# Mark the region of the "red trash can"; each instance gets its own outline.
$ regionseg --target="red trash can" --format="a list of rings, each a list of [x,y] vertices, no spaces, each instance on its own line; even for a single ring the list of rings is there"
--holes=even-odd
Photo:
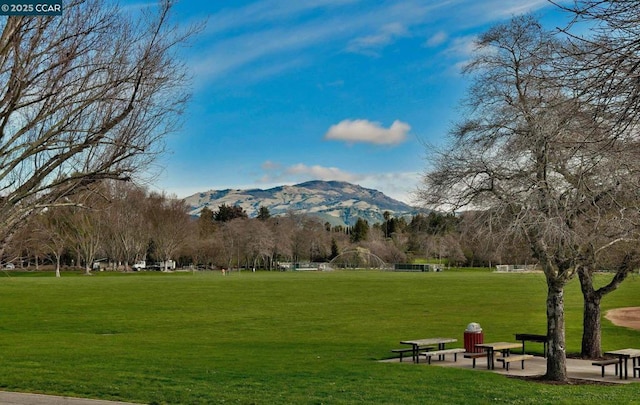
[[[471,353],[476,353],[483,352],[483,348],[478,348],[474,345],[484,343],[484,335],[482,329],[478,323],[470,323],[467,327],[464,332],[464,347],[466,352]]]

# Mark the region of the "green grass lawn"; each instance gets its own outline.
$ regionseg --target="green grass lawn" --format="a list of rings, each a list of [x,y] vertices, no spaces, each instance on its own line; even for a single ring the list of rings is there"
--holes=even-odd
[[[607,402],[630,403],[640,398],[640,384],[606,386],[584,385],[548,385],[512,379],[479,370],[467,370],[377,362],[391,356],[390,349],[399,347],[399,340],[440,336],[457,337],[462,346],[463,331],[469,322],[480,322],[487,340],[513,340],[515,332],[545,333],[545,283],[541,274],[499,274],[480,272],[407,273],[403,272],[245,273],[222,277],[220,273],[130,274],[99,274],[95,276],[19,277],[4,272],[0,281],[0,389],[152,403],[328,404],[489,403],[578,403]],[[580,351],[582,303],[578,283],[573,281],[565,294],[568,352]],[[617,327],[603,320],[603,349],[640,347],[640,332]],[[604,309],[627,306],[640,306],[640,278],[633,276],[602,302]]]

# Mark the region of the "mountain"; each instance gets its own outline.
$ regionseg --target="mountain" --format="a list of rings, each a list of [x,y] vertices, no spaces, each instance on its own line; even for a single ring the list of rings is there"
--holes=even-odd
[[[220,205],[239,206],[243,208],[251,218],[257,216],[260,206],[266,207],[272,216],[284,215],[289,211],[317,216],[324,222],[328,222],[333,225],[353,225],[359,217],[366,220],[371,224],[384,222],[383,213],[388,210],[393,217],[409,217],[422,211],[421,210],[389,197],[379,191],[340,181],[310,181],[299,184],[280,186],[265,190],[259,189],[241,190],[237,189],[215,190],[199,193],[185,198],[192,215],[198,215],[202,208],[206,206],[213,211],[217,211]]]

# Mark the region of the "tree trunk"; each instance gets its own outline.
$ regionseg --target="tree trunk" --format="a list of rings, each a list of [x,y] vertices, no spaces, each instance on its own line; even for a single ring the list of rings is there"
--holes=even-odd
[[[600,304],[602,295],[594,290],[592,276],[592,272],[586,267],[582,267],[578,273],[579,280],[583,297],[583,329],[581,349],[581,357],[587,359],[593,359],[601,357],[602,353],[601,348],[601,313]]]
[[[594,359],[602,356],[601,343],[601,319],[600,296],[597,294],[584,295],[583,331],[582,340],[581,356],[584,358]]]
[[[637,266],[637,261],[633,254],[627,254],[611,281],[607,285],[603,286],[596,290],[594,287],[594,282],[592,278],[593,272],[593,266],[581,268],[578,274],[579,279],[583,296],[583,330],[581,350],[581,356],[584,358],[594,359],[602,356],[601,341],[601,309],[600,305],[602,297],[611,292],[616,290],[619,286]]]
[[[554,285],[549,283],[547,299],[547,329],[548,337],[547,370],[545,378],[549,380],[564,382],[567,381],[566,360],[565,333],[564,310],[564,287]]]

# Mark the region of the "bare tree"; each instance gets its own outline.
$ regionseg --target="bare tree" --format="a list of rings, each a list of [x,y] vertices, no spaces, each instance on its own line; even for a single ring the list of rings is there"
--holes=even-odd
[[[618,185],[607,194],[611,212],[608,217],[596,216],[609,226],[605,233],[599,230],[604,240],[596,243],[583,254],[592,262],[592,266],[583,266],[578,273],[584,300],[582,356],[590,358],[601,356],[601,315],[600,302],[605,295],[617,289],[631,271],[637,267],[640,254],[638,183],[638,154],[640,150],[638,136],[638,126],[640,122],[640,30],[639,22],[640,12],[637,2],[625,1],[577,0],[571,5],[561,7],[574,14],[574,20],[564,31],[571,40],[571,47],[566,48],[575,62],[568,77],[573,79],[572,86],[578,89],[582,100],[591,103],[597,120],[605,122],[608,138],[618,151],[617,161],[611,156],[610,169],[615,174],[608,180]],[[600,287],[595,287],[593,273],[600,268],[607,268],[611,275],[605,283],[599,282]],[[588,36],[573,34],[574,23],[586,23],[591,27]],[[614,254],[618,260],[609,260]],[[620,181],[623,176],[628,177]]]
[[[572,75],[579,83],[575,86],[580,88],[584,98],[588,97],[590,101],[596,105],[601,116],[606,116],[613,124],[610,129],[618,134],[624,134],[638,126],[640,122],[640,51],[640,10],[637,3],[633,1],[574,0],[571,4],[558,6],[574,15],[573,21],[563,31],[572,41],[573,48],[569,50],[574,58],[580,62],[573,70]],[[572,33],[573,24],[578,24],[580,29],[584,27],[579,23],[585,23],[589,25],[588,35],[584,34],[584,29],[575,30],[580,34]]]
[[[108,198],[111,202],[104,213],[107,220],[107,236],[108,256],[113,260],[121,261],[126,271],[130,270],[131,265],[140,260],[144,260],[151,236],[151,232],[145,210],[149,208],[146,203],[147,195],[144,190],[129,183],[113,183],[106,184]]]
[[[156,254],[163,262],[162,270],[167,272],[169,260],[175,260],[178,252],[188,238],[193,227],[188,226],[190,221],[187,207],[184,201],[176,198],[170,198],[163,194],[158,194],[152,193],[147,200],[147,219],[152,229],[152,233],[151,237],[154,243]]]
[[[68,211],[68,214],[62,214],[65,219],[65,223],[61,224],[64,228],[62,232],[66,237],[67,243],[75,249],[78,255],[78,266],[84,266],[85,274],[90,275],[94,261],[97,257],[98,252],[102,248],[103,236],[106,231],[106,225],[102,211],[105,207],[100,207],[97,196],[89,192],[89,198],[94,199],[88,204],[86,200],[78,203],[77,205],[64,208],[58,208]],[[102,204],[107,203],[103,199]]]
[[[567,380],[563,297],[565,285],[583,269],[593,267],[595,254],[628,234],[630,224],[625,216],[635,217],[638,213],[626,212],[628,202],[637,202],[639,172],[627,157],[637,156],[637,144],[632,137],[623,137],[611,132],[608,120],[594,120],[595,107],[567,84],[562,72],[557,71],[558,62],[568,62],[557,41],[532,18],[524,16],[492,28],[479,38],[480,51],[466,71],[475,74],[467,103],[467,117],[452,133],[451,143],[439,153],[434,168],[425,174],[422,198],[431,205],[475,208],[510,234],[526,243],[545,273],[547,284],[547,331],[549,340],[546,378],[559,381]]]
[[[291,220],[290,224],[294,225],[290,240],[290,246],[294,263],[305,260],[313,261],[315,258],[328,256],[329,248],[329,236],[323,224],[316,218],[308,215],[289,212],[287,215]]]
[[[459,228],[462,245],[462,249],[465,253],[466,260],[470,266],[491,266],[495,264],[500,264],[500,245],[503,240],[490,225],[492,223],[486,221],[486,216],[482,212],[468,211],[460,215],[461,219]]]
[[[147,170],[151,161],[162,149],[162,136],[174,128],[175,120],[185,100],[183,67],[176,61],[173,50],[187,37],[168,25],[171,1],[163,0],[157,13],[147,13],[136,19],[121,12],[111,4],[98,0],[71,0],[65,4],[64,15],[53,18],[18,16],[0,17],[0,80],[3,84],[0,96],[0,210],[0,250],[31,211],[67,203],[66,198],[92,183],[104,179],[126,180]]]
[[[369,250],[372,254],[378,257],[387,264],[397,263],[401,263],[406,261],[406,257],[404,253],[399,249],[396,246],[393,242],[387,240],[379,239],[374,240],[370,240],[362,244],[362,246]],[[383,236],[384,234],[382,231],[381,233]]]
[[[295,226],[295,221],[289,216],[272,217],[268,220],[273,238],[272,250],[270,254],[272,261],[281,261],[279,260],[293,261],[292,245],[293,246],[292,242]]]
[[[55,277],[61,277],[61,258],[67,246],[67,239],[63,233],[65,228],[64,223],[68,220],[63,217],[69,211],[64,208],[59,210],[47,210],[38,215],[30,225],[34,236],[43,249],[53,255],[55,262]]]
[[[264,220],[254,219],[245,220],[244,239],[244,249],[246,251],[251,262],[252,268],[255,268],[260,260],[262,261],[265,266],[269,264],[270,254],[273,249],[274,242],[271,231]]]
[[[218,233],[217,234],[221,241],[221,253],[226,263],[225,265],[227,269],[231,270],[234,260],[239,270],[242,260],[245,256],[245,250],[242,242],[244,239],[244,222],[248,219],[244,218],[236,218],[229,221],[223,222]]]
[[[14,264],[16,268],[22,268],[29,267],[30,255],[33,251],[42,252],[41,246],[39,246],[37,235],[34,235],[26,226],[16,231],[11,244],[7,245],[5,250],[3,251],[2,264],[5,267],[7,262]],[[31,216],[28,220],[29,224],[32,224],[35,220],[34,216]]]

